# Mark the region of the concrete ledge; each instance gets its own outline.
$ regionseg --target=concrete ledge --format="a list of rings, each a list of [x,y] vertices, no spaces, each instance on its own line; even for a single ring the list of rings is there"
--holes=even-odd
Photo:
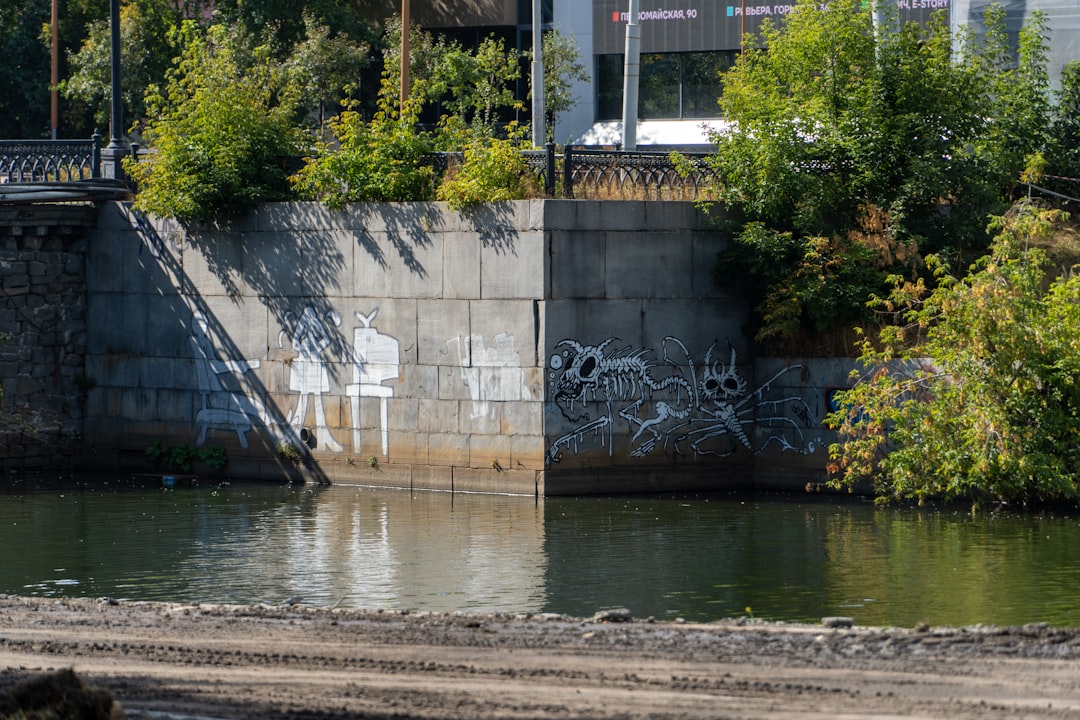
[[[455,467],[453,471],[453,492],[468,492],[502,494],[537,495],[537,472],[527,470],[502,470]]]
[[[630,465],[623,465],[616,468],[547,469],[543,476],[543,492],[545,496],[601,495],[625,493],[663,493],[687,491],[731,491],[755,488],[753,475],[749,467],[733,466],[727,468],[682,465],[676,468],[667,466],[638,467]]]

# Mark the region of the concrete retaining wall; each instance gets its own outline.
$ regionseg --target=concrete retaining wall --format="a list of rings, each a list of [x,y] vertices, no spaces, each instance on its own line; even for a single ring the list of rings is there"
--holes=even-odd
[[[97,452],[87,460],[98,467],[123,472],[160,472],[145,452],[152,445],[182,455],[225,448],[228,476],[342,480],[427,489],[553,494],[750,486],[767,456],[777,485],[802,485],[823,473],[821,417],[838,369],[794,361],[756,362],[743,328],[750,308],[711,281],[711,271],[726,242],[688,202],[535,201],[498,204],[454,214],[439,204],[358,204],[336,212],[315,204],[272,204],[228,225],[188,228],[139,216],[122,203],[103,206],[87,260],[88,320],[86,374],[91,381],[85,431]],[[190,472],[213,474],[206,462],[194,457]]]

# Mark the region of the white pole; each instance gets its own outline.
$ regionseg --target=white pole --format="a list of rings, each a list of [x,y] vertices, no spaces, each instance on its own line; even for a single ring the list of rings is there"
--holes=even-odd
[[[403,115],[405,106],[409,96],[410,79],[409,75],[410,57],[410,0],[402,0],[401,13],[400,63],[400,86],[399,95],[400,111]]]
[[[534,147],[543,147],[546,140],[546,128],[544,86],[544,76],[542,50],[542,19],[541,6],[542,0],[532,0],[533,59],[531,68],[532,96],[532,137]]]
[[[638,0],[629,0],[629,16],[626,31],[624,73],[624,93],[622,120],[622,146],[624,150],[636,150],[636,131],[638,107],[638,93],[640,66],[640,28],[638,24]]]

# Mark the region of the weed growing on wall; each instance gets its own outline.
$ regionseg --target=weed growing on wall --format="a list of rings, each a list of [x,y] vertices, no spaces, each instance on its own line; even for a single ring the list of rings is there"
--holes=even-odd
[[[297,445],[291,442],[279,442],[275,449],[279,457],[293,463],[298,463],[302,460],[303,456],[301,451]]]
[[[188,472],[193,468],[193,464],[197,460],[212,468],[220,470],[229,462],[227,452],[223,446],[217,445],[206,448],[197,448],[185,443],[178,444],[173,446],[167,445],[160,441],[156,441],[144,451],[151,461],[172,471],[179,471]]]

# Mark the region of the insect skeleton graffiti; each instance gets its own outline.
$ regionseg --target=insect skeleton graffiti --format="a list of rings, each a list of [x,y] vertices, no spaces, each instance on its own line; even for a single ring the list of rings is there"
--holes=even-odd
[[[564,418],[577,425],[552,443],[545,458],[548,464],[560,462],[565,449],[577,453],[590,434],[613,456],[617,417],[627,421],[630,446],[629,457],[647,457],[659,446],[669,453],[730,457],[741,447],[756,455],[774,443],[783,450],[809,454],[822,443],[816,437],[806,442],[804,435],[812,426],[810,409],[800,395],[773,397],[774,385],[787,373],[801,369],[800,365],[785,366],[753,390],[736,366],[737,353],[732,347],[729,363],[714,357],[714,343],[699,366],[682,341],[669,335],[662,340],[660,361],[653,361],[647,348],[609,349],[619,338],[609,338],[598,345],[584,345],[574,340],[562,340],[549,360],[549,387],[551,399]],[[764,430],[766,437],[755,443],[747,429],[751,424]]]

